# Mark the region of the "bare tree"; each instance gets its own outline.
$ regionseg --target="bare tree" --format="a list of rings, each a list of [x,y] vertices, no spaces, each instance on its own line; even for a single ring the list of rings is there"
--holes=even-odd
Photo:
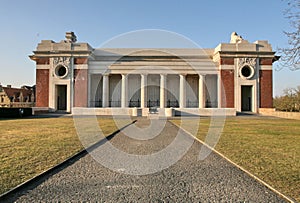
[[[290,68],[292,70],[299,70],[300,68],[300,0],[287,0],[288,6],[288,10],[287,8],[284,12],[284,16],[289,20],[290,25],[292,29],[291,31],[284,31],[284,34],[287,36],[288,40],[288,47],[284,48],[279,48],[278,50],[281,55],[280,61],[279,61],[281,66]]]
[[[298,88],[289,88],[285,89],[282,96],[276,97],[275,97],[273,101],[274,103],[274,108],[275,106],[276,110],[283,111],[296,112],[300,112],[300,86],[296,87]]]

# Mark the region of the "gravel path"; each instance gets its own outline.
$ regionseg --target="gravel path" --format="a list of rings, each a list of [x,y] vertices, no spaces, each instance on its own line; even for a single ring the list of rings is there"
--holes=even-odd
[[[168,168],[154,174],[142,175],[129,175],[113,171],[106,168],[93,159],[91,155],[87,154],[76,162],[50,177],[31,190],[25,191],[13,201],[20,202],[286,202],[264,186],[213,152],[205,161],[198,161],[199,151],[202,145],[195,141],[187,153],[175,164]],[[130,138],[126,136],[121,132],[111,139],[110,141],[115,147],[131,154],[139,154],[144,155],[159,151],[163,149],[173,141],[178,132],[178,128],[167,121],[165,127],[159,136],[149,140],[145,141]],[[145,119],[140,119],[135,125],[146,127],[150,121]],[[181,138],[189,141],[190,137],[180,131]],[[116,159],[115,162],[122,161]]]

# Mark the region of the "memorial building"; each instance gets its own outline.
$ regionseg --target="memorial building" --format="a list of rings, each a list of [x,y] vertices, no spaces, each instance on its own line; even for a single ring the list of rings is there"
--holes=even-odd
[[[30,57],[36,64],[36,111],[40,110],[53,112],[60,111],[72,113],[73,108],[93,111],[98,115],[140,115],[145,116],[149,115],[149,109],[155,108],[160,116],[171,116],[176,114],[187,115],[211,115],[215,112],[221,111],[228,115],[234,115],[238,112],[247,112],[258,113],[263,108],[272,108],[272,65],[278,58],[268,42],[259,40],[251,43],[243,39],[235,33],[232,33],[230,43],[221,43],[215,48],[202,49],[180,48],[176,49],[122,48],[107,48],[95,49],[87,43],[78,43],[74,32],[67,32],[65,40],[58,42],[50,40],[42,40]]]

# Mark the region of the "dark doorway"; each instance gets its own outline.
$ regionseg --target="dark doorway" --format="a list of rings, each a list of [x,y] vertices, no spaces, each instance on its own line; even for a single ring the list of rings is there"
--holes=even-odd
[[[241,97],[242,111],[248,111],[252,112],[252,91],[253,87],[251,86],[242,86],[241,93],[242,99]]]
[[[58,85],[56,86],[57,96],[57,110],[67,110],[67,85]]]
[[[160,86],[152,85],[148,85],[147,88],[147,99],[148,99],[147,103],[147,107],[159,107],[160,105]]]

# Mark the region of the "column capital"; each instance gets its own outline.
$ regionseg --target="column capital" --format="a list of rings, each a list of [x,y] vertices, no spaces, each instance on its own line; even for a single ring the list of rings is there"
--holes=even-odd
[[[111,74],[109,73],[104,73],[101,75],[105,76],[109,76]]]

